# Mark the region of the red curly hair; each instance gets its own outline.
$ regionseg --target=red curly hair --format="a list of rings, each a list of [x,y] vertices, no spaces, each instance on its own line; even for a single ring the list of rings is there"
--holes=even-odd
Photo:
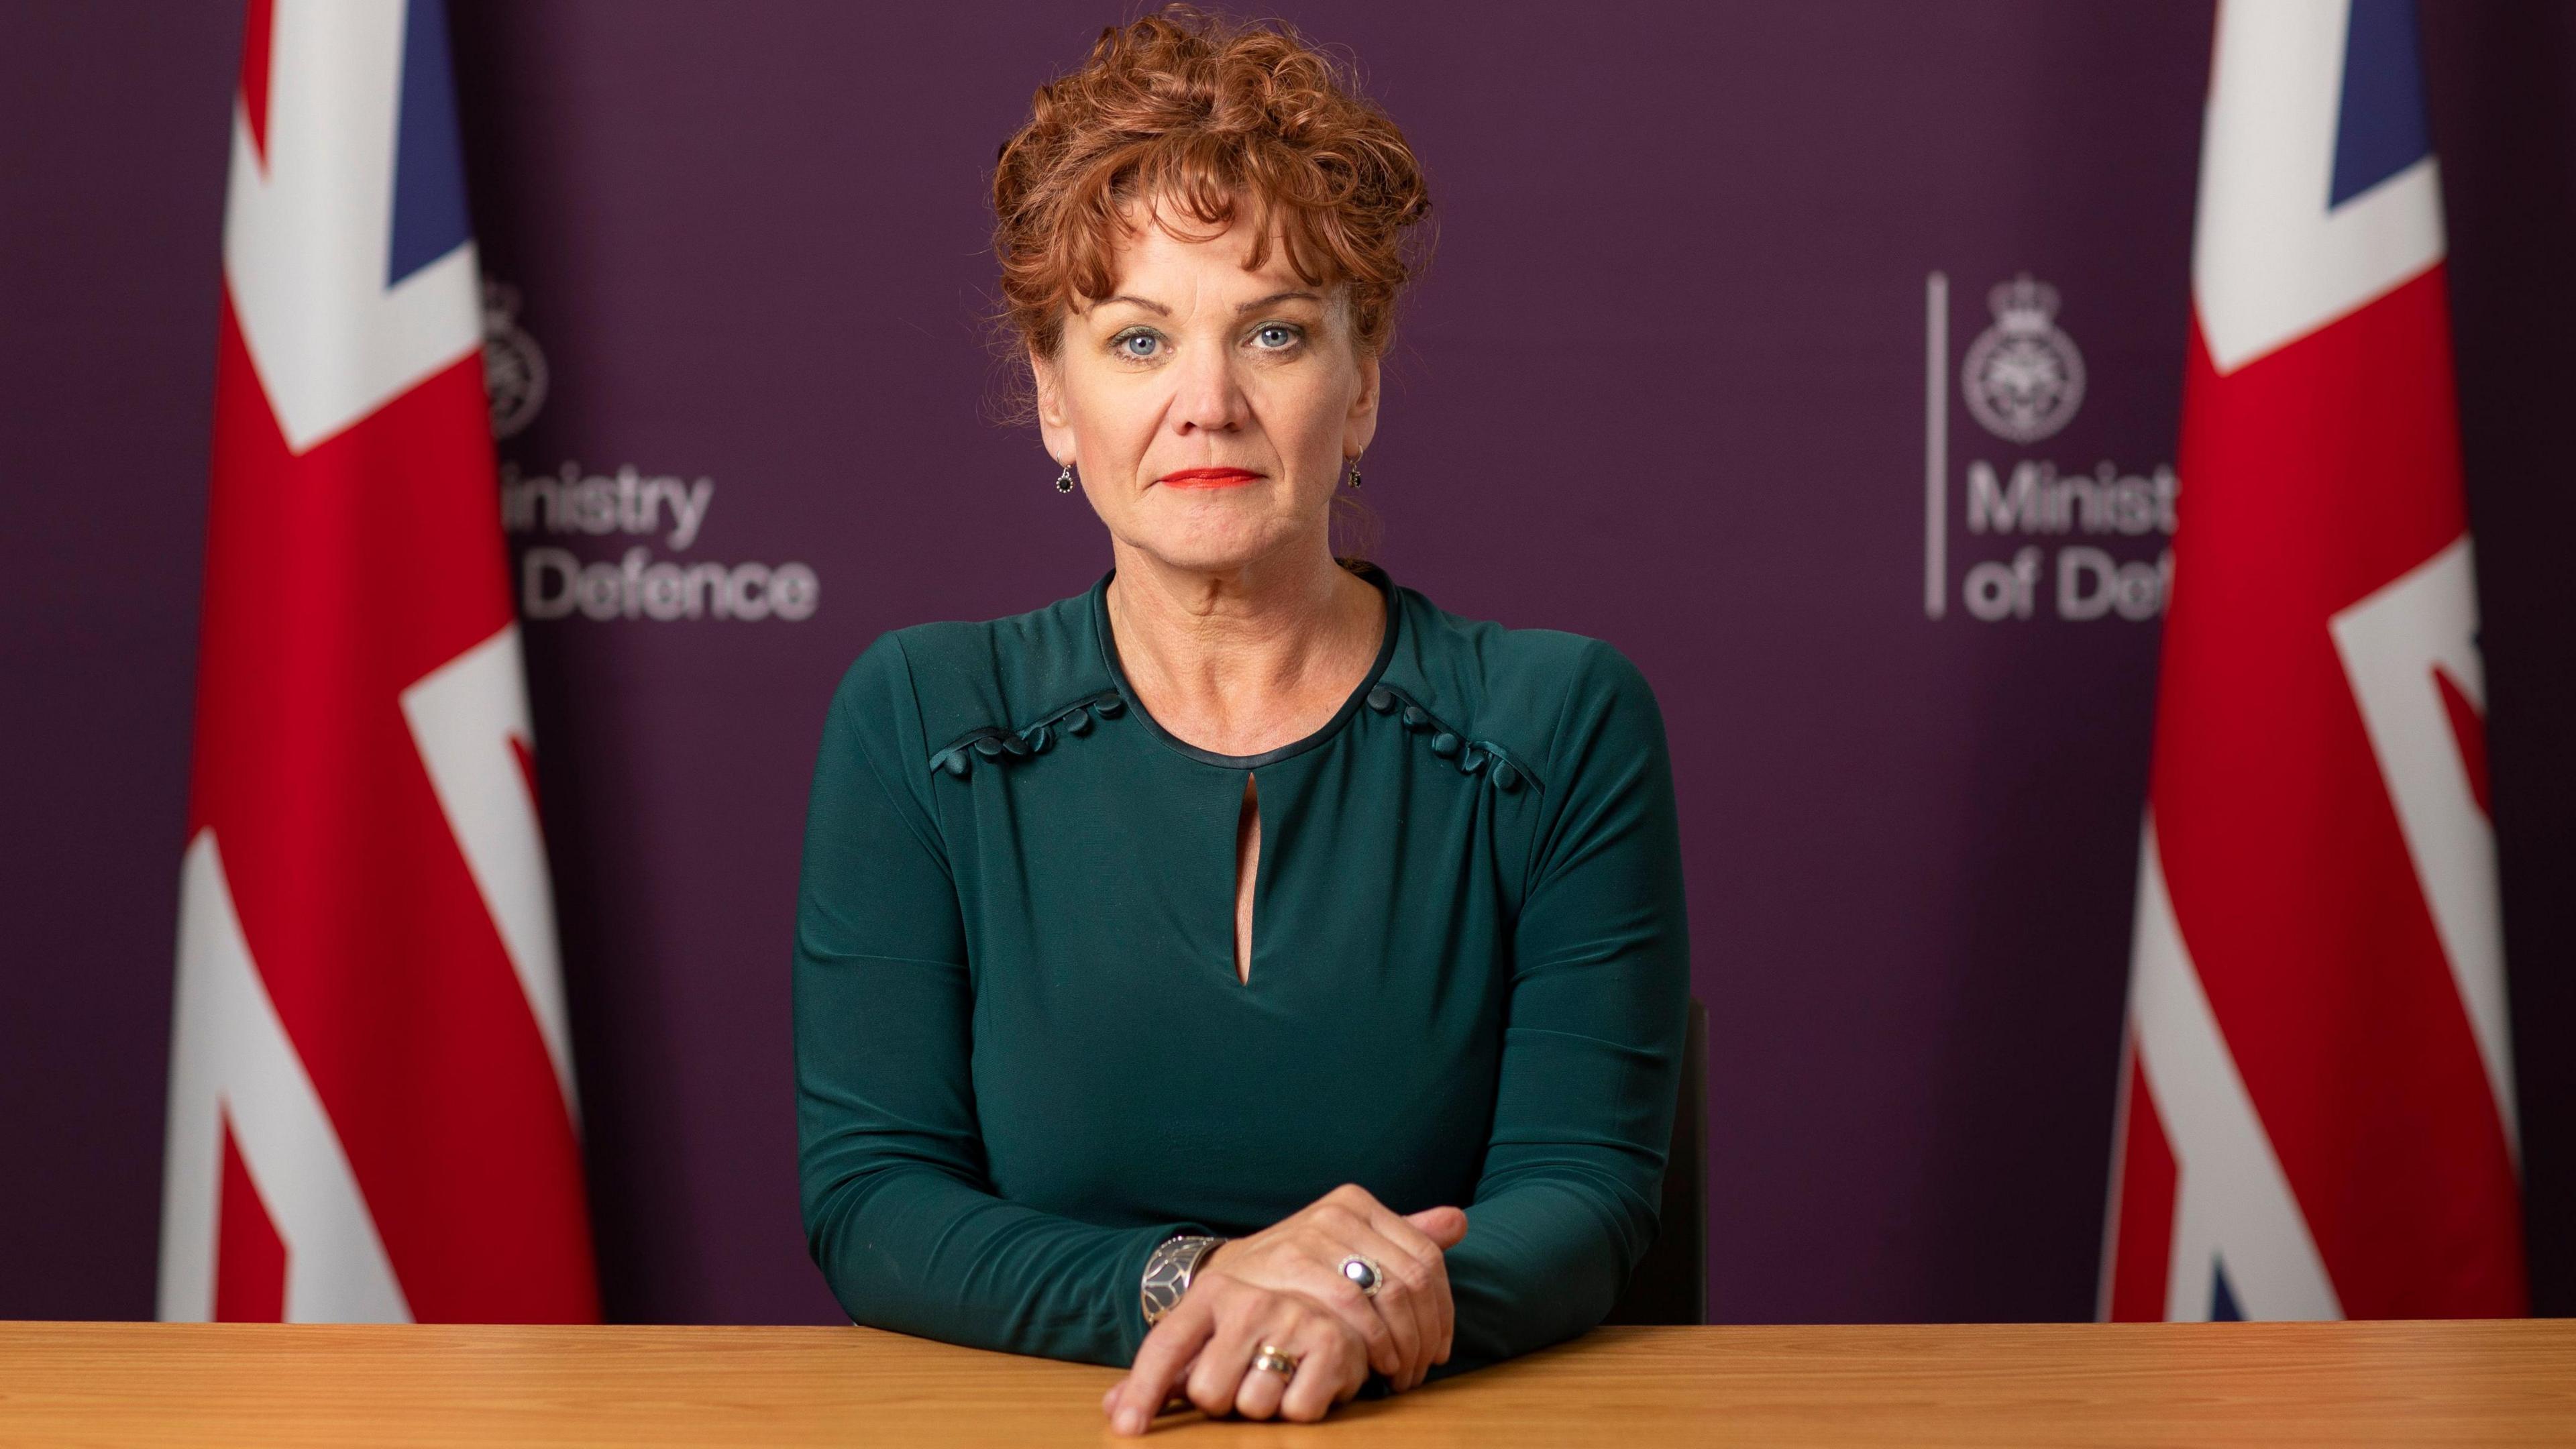
[[[1407,232],[1431,210],[1415,154],[1386,114],[1362,96],[1346,70],[1287,29],[1214,18],[1176,4],[1155,15],[1103,30],[1084,67],[1037,90],[1027,123],[1001,146],[994,177],[995,239],[1007,319],[1034,353],[1054,355],[1068,311],[1115,290],[1115,245],[1131,228],[1124,210],[1141,199],[1174,237],[1221,234],[1246,205],[1257,237],[1251,267],[1264,265],[1274,230],[1283,238],[1290,265],[1310,285],[1346,284],[1354,341],[1367,356],[1383,353],[1391,335],[1394,300],[1420,263]],[[1173,228],[1173,213],[1210,230],[1190,234]]]

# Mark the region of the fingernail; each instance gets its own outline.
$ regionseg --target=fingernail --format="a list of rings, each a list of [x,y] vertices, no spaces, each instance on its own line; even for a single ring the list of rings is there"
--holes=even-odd
[[[1118,1412],[1114,1421],[1118,1431],[1123,1434],[1133,1435],[1141,1432],[1145,1424],[1141,1411],[1131,1407]]]

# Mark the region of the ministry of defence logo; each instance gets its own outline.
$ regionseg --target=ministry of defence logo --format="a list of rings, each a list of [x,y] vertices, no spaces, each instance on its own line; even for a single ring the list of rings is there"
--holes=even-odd
[[[2068,335],[2053,324],[2060,300],[2056,289],[2025,274],[1990,290],[1988,303],[1996,321],[1974,340],[1963,359],[1961,383],[1968,410],[1987,431],[2010,442],[2029,443],[2055,434],[2072,421],[2084,395],[2085,371],[2081,353]]]
[[[582,618],[595,621],[804,621],[819,609],[819,574],[802,561],[725,563],[695,556],[717,490],[714,477],[651,473],[630,463],[601,473],[568,458],[553,470],[530,471],[505,449],[497,464],[501,525],[520,566],[520,617],[533,623]],[[517,321],[522,296],[514,287],[487,278],[482,290],[484,368],[494,437],[505,441],[529,427],[545,401],[550,376],[543,351]],[[623,535],[627,545],[615,561],[599,558],[596,546],[568,547],[531,537],[542,533],[566,543]]]
[[[483,285],[484,364],[494,438],[508,439],[526,428],[541,408],[547,392],[548,372],[544,354],[532,337],[515,321],[521,300],[517,290],[501,282],[486,280]]]

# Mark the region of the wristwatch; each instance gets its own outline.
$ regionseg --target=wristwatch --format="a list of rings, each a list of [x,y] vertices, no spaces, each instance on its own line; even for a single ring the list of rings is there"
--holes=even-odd
[[[1151,1252],[1143,1270],[1140,1298],[1144,1322],[1150,1327],[1171,1310],[1188,1290],[1195,1270],[1201,1260],[1225,1238],[1180,1233],[1164,1241]]]

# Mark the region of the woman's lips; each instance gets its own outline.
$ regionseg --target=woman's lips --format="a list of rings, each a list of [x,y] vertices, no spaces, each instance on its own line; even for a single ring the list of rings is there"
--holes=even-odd
[[[1157,481],[1163,486],[1183,488],[1218,488],[1236,486],[1258,481],[1262,475],[1238,468],[1196,468],[1177,471],[1164,476]]]

